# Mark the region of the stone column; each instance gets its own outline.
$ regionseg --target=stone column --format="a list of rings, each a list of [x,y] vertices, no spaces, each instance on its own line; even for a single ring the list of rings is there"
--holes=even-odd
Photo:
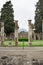
[[[18,20],[15,20],[15,46],[18,46],[18,28],[19,28],[18,24]]]
[[[43,39],[43,19],[42,21],[42,41]]]
[[[1,22],[0,24],[0,46],[1,44]]]
[[[33,38],[34,36],[33,40],[36,40],[36,34],[33,29]]]
[[[36,34],[34,32],[34,40],[36,40]]]
[[[4,22],[1,22],[1,46],[3,46],[4,40]]]
[[[31,20],[28,20],[28,25],[29,29],[28,34],[28,38],[29,42],[28,42],[30,47],[31,45],[32,47],[32,29]]]

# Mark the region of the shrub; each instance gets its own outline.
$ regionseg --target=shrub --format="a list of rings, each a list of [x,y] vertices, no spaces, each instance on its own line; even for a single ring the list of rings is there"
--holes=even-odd
[[[28,40],[28,38],[19,38],[18,41],[22,42],[23,41],[27,42]]]
[[[8,45],[4,45],[4,47],[8,47]]]

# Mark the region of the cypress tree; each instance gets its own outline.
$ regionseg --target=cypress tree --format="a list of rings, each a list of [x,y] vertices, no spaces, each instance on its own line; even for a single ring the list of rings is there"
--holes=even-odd
[[[3,6],[3,8],[1,10],[1,22],[3,19],[4,23],[4,30],[7,35],[8,35],[13,32],[14,32],[14,17],[13,13],[14,13],[12,6],[13,6],[11,2],[12,1],[7,1]]]
[[[42,32],[42,26],[43,14],[43,0],[39,0],[36,5],[35,17],[35,27],[36,31],[34,31],[38,33]]]

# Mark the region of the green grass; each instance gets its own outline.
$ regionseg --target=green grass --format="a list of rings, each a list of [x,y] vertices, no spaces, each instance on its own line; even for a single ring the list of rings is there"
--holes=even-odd
[[[42,46],[43,46],[43,40],[33,40],[32,42],[32,46],[35,47],[39,46],[37,47]],[[6,48],[9,44],[11,42],[11,44],[14,48],[15,44],[14,40],[9,40],[11,41],[6,41],[5,40],[4,45]],[[24,42],[24,45],[23,42],[18,42],[18,46],[20,47],[24,47],[22,46],[27,47],[29,46],[29,43],[28,42]]]
[[[43,40],[33,40],[32,45],[33,46],[43,46]]]

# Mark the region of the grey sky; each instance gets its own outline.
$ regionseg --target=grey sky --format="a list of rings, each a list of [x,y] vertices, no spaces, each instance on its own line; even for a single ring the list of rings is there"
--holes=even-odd
[[[34,22],[35,11],[35,7],[36,3],[38,0],[11,0],[13,5],[14,11],[14,13],[15,17],[13,17],[19,21],[19,26],[20,28],[24,28],[24,29],[28,30],[28,19],[31,19],[33,24]],[[0,0],[0,9],[1,9],[3,5],[6,1],[10,1],[8,0]]]

